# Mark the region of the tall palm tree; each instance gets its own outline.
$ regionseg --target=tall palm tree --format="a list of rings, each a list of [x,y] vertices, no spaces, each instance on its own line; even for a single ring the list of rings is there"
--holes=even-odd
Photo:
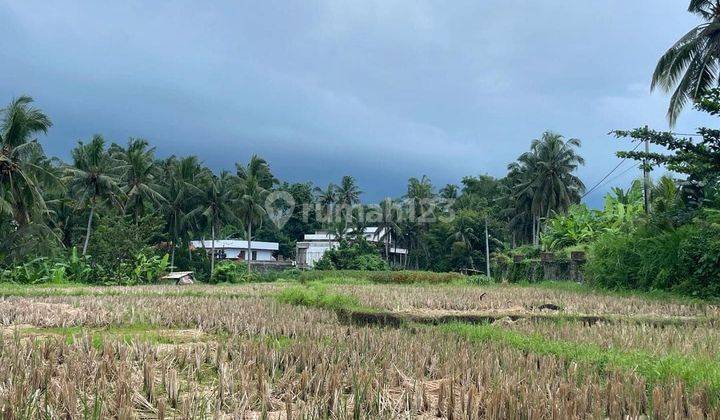
[[[318,212],[323,221],[323,225],[326,229],[331,224],[334,211],[334,207],[337,202],[337,188],[333,183],[329,183],[325,190],[318,187],[315,188],[315,193],[317,196],[317,202],[321,207]]]
[[[46,207],[39,182],[39,178],[46,175],[46,171],[42,166],[37,164],[36,157],[43,155],[42,150],[35,137],[38,133],[46,133],[52,124],[49,118],[40,110],[32,106],[33,99],[27,96],[21,96],[14,100],[5,108],[0,111],[2,118],[0,122],[0,212],[9,213],[20,230],[29,224],[33,215],[39,215],[46,211]]]
[[[674,90],[668,109],[668,117],[670,124],[674,125],[680,113],[689,101],[696,101],[709,88],[717,86],[719,82],[720,70],[720,0],[691,0],[687,11],[700,17],[704,22],[693,28],[668,49],[658,62],[652,78],[651,89],[659,88],[666,92]]]
[[[210,228],[211,236],[211,277],[214,272],[215,262],[215,245],[216,233],[219,231],[223,224],[231,222],[237,219],[234,212],[235,199],[234,192],[234,188],[237,182],[236,178],[224,171],[219,177],[210,173],[206,175],[203,182],[189,186],[196,200],[196,206],[188,214],[188,218],[194,219],[203,222],[205,226]]]
[[[579,201],[585,189],[584,184],[574,173],[579,166],[584,164],[584,159],[577,153],[576,148],[580,147],[580,141],[576,139],[565,140],[563,136],[553,132],[544,132],[540,139],[533,140],[530,151],[522,154],[515,163],[509,166],[510,173],[515,179],[514,193],[520,216],[526,218],[529,214],[532,219],[533,244],[537,245],[541,226],[541,219],[550,216],[551,212],[564,213],[570,205]]]
[[[359,198],[362,193],[357,184],[355,179],[351,176],[343,176],[340,183],[336,188],[337,202],[341,207],[345,221],[345,229],[347,229],[352,213],[352,206],[360,202]]]
[[[447,184],[446,186],[441,189],[440,188],[439,194],[442,199],[449,200],[453,200],[457,199],[458,195],[458,186],[454,184]]]
[[[454,242],[462,243],[468,254],[469,263],[472,270],[475,270],[474,261],[472,257],[473,249],[473,244],[479,242],[479,239],[476,232],[476,227],[480,225],[478,220],[474,211],[470,210],[462,210],[457,216],[453,222],[452,229],[449,239]]]
[[[195,198],[194,189],[199,182],[204,173],[196,156],[189,156],[179,159],[173,157],[168,160],[166,166],[165,183],[162,195],[167,199],[164,204],[166,225],[171,237],[171,266],[174,267],[177,244],[183,239],[187,239],[190,223],[189,214],[192,210]]]
[[[652,208],[654,212],[660,213],[669,211],[675,205],[680,201],[681,195],[676,181],[670,175],[664,175],[657,180],[652,186],[650,195],[652,200]]]
[[[429,177],[424,175],[420,178],[412,177],[408,180],[407,191],[404,197],[406,209],[412,216],[408,222],[413,225],[411,230],[406,225],[402,228],[408,235],[409,243],[411,248],[417,248],[423,251],[426,261],[430,259],[427,242],[423,239],[428,230],[428,223],[433,217],[431,202],[435,197],[434,188]],[[419,268],[419,261],[417,252],[415,252],[415,269]]]
[[[267,162],[256,155],[253,155],[247,165],[236,163],[236,168],[238,181],[238,200],[237,202],[241,219],[245,225],[247,236],[247,248],[246,259],[248,267],[248,271],[252,271],[252,237],[253,227],[261,223],[266,213],[264,206],[269,191],[277,181],[273,175]]]
[[[385,251],[385,258],[389,264],[390,244],[393,238],[397,238],[400,230],[398,223],[398,208],[391,198],[385,198],[380,204],[380,219],[378,222],[378,232],[383,231],[383,238],[377,238],[383,240]]]
[[[81,255],[86,255],[92,227],[93,218],[97,205],[113,200],[117,202],[121,192],[119,185],[113,174],[115,163],[105,149],[104,139],[99,135],[95,135],[89,143],[78,142],[77,147],[71,151],[74,166],[68,166],[65,170],[69,190],[75,198],[78,205],[89,209],[86,232]]]
[[[266,212],[264,205],[269,191],[261,187],[259,181],[253,176],[240,181],[240,194],[238,200],[238,205],[240,216],[247,230],[247,249],[246,258],[248,271],[252,271],[252,237],[253,227],[261,224]]]
[[[156,172],[157,168],[154,153],[155,148],[150,148],[147,140],[130,138],[126,149],[116,147],[115,158],[122,162],[120,168],[124,185],[123,190],[126,200],[124,208],[125,212],[131,214],[136,222],[144,215],[148,207],[154,206],[159,207],[165,200],[160,191],[160,187],[156,178]]]
[[[239,163],[236,163],[236,174],[238,178],[242,180],[253,177],[257,180],[258,185],[262,188],[268,190],[272,188],[278,181],[273,175],[270,169],[270,167],[267,161],[257,155],[252,155],[247,165],[243,165]]]

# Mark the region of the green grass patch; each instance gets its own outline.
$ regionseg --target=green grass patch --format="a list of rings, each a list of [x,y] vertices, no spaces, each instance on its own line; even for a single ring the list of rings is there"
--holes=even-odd
[[[605,348],[592,344],[547,339],[539,334],[528,335],[504,329],[491,325],[472,325],[457,323],[443,325],[436,327],[442,331],[456,334],[474,342],[494,342],[524,351],[542,355],[551,355],[596,366],[602,370],[613,368],[636,372],[653,384],[675,378],[681,379],[690,387],[702,385],[706,386],[715,393],[720,391],[720,364],[716,360],[675,355],[659,356],[640,351],[627,351],[611,348]]]
[[[274,295],[275,299],[282,303],[311,307],[330,310],[345,310],[364,309],[355,297],[345,295],[337,293],[330,293],[324,284],[314,282],[303,286],[294,286],[286,288]]]
[[[372,271],[350,270],[312,270],[302,272],[298,278],[301,282],[308,282],[321,280],[329,278],[336,279],[336,281],[361,280],[373,283],[404,284],[426,283],[439,284],[458,282],[465,282],[467,277],[459,273],[451,272],[441,272],[419,271],[406,270],[398,271]]]

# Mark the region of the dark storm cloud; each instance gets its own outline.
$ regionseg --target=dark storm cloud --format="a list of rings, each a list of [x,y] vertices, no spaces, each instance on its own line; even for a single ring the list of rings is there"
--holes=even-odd
[[[607,137],[608,130],[649,124],[664,129],[667,98],[649,93],[649,78],[658,55],[695,23],[682,2],[657,0],[573,2],[561,1],[327,1],[285,2],[57,2],[11,1],[0,4],[0,98],[5,102],[22,93],[32,94],[56,124],[44,142],[49,152],[65,157],[76,140],[98,133],[122,143],[131,135],[151,139],[161,155],[194,153],[215,169],[232,168],[235,161],[246,161],[253,152],[266,157],[279,177],[293,181],[310,180],[321,186],[348,173],[357,177],[368,201],[402,193],[408,177],[427,174],[437,186],[483,172],[502,177],[506,166],[546,129],[582,139],[587,164],[579,175],[590,186],[617,163],[614,151],[626,145]],[[692,130],[705,121],[689,110],[678,123],[678,130]],[[637,173],[632,169],[614,182],[625,183]],[[591,202],[599,203],[600,192],[589,197]]]

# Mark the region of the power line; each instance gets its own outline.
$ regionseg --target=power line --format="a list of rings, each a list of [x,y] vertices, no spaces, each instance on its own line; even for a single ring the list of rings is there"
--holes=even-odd
[[[614,172],[629,158],[625,157],[609,172],[599,181],[591,188],[588,190],[586,192],[581,198],[581,200],[597,188]],[[631,151],[631,152],[636,150],[642,143],[643,142],[639,142]]]
[[[624,170],[613,177],[609,179],[600,186],[601,187],[609,184],[621,177],[627,173],[632,170],[636,170],[637,166],[633,164],[629,167],[625,169]]]

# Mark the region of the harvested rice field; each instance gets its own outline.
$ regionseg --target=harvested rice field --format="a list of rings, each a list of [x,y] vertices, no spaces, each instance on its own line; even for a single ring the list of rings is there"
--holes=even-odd
[[[0,287],[0,419],[60,418],[225,418],[229,419],[392,418],[504,419],[641,418],[720,418],[720,310],[716,305],[692,300],[615,295],[563,287],[368,284],[338,281],[306,284],[283,282],[229,286],[55,287]]]

